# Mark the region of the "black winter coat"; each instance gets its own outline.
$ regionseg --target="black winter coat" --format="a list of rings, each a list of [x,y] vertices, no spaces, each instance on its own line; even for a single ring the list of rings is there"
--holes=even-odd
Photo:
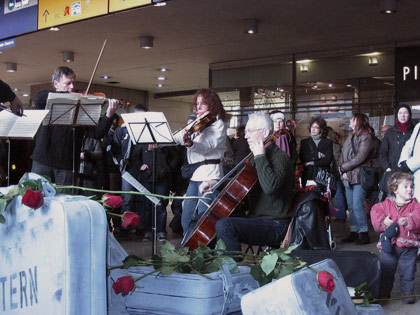
[[[387,130],[381,144],[380,153],[380,162],[382,170],[384,172],[387,168],[391,168],[391,170],[396,170],[401,153],[405,143],[412,135],[413,129],[408,130],[407,132],[403,132],[394,126]]]

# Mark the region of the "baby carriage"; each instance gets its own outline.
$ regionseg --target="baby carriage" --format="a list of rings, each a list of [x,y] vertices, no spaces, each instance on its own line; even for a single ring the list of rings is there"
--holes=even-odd
[[[333,250],[337,247],[333,238],[331,228],[330,216],[336,213],[330,213],[336,211],[331,202],[336,185],[334,177],[331,173],[320,168],[314,181],[309,181],[306,187],[302,187],[299,192],[295,204],[295,209],[290,237],[290,246],[298,245],[297,249],[329,249]]]

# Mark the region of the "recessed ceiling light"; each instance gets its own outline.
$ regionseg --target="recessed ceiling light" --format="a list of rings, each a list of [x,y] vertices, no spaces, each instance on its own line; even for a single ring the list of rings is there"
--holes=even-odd
[[[304,60],[300,60],[296,61],[296,63],[301,64],[306,64],[311,62],[313,60],[305,59]]]
[[[20,90],[19,88],[15,88],[13,89],[15,93],[16,92]]]
[[[111,77],[107,75],[104,75],[100,77],[105,80],[112,78]]]
[[[163,76],[161,76],[157,77],[158,80],[162,80],[160,81],[167,79]]]
[[[330,88],[333,87],[333,85],[330,81],[328,85]]]
[[[158,84],[157,85],[158,88],[162,88],[163,86],[164,85],[160,83]]]
[[[26,93],[22,94],[23,97],[27,97],[30,96]]]
[[[157,7],[162,6],[166,6],[166,4],[165,0],[154,0],[152,1],[154,4],[154,6],[159,6]]]
[[[167,68],[163,67],[162,67],[158,70],[162,72],[166,72],[169,70]]]
[[[48,30],[53,31],[58,31],[61,29],[58,27],[50,27],[50,29]]]
[[[350,84],[346,84],[346,88],[347,87],[351,88],[353,86]]]

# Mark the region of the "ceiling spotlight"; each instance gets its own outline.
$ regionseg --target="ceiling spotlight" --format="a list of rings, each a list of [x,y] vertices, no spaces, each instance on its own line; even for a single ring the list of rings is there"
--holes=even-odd
[[[161,76],[157,77],[158,80],[162,80],[160,81],[167,79],[163,76]]]
[[[6,72],[16,72],[17,70],[17,63],[11,62],[6,62]]]
[[[63,57],[63,61],[66,62],[73,62],[74,60],[74,52],[72,51],[63,51],[62,53]]]
[[[300,69],[301,73],[305,73],[308,72],[308,65],[306,64],[300,64]]]
[[[20,90],[19,88],[14,88],[13,91],[16,92]]]
[[[157,85],[158,88],[162,88],[163,86],[163,84],[159,83]]]
[[[100,77],[105,80],[112,78],[111,77],[107,75],[104,75]]]
[[[329,81],[328,87],[331,87],[329,88],[333,87],[333,83],[332,85],[331,81]]]
[[[162,67],[158,70],[162,72],[166,72],[169,70],[167,68],[163,67]]]
[[[246,19],[244,22],[244,33],[250,34],[254,34],[258,33],[258,25],[259,21],[256,19]]]
[[[153,48],[153,42],[154,38],[151,36],[143,36],[141,37],[140,38],[140,47],[144,49],[149,49]]]
[[[48,30],[53,31],[58,31],[61,29],[58,27],[50,27],[50,29]]]
[[[378,65],[378,58],[376,57],[369,57],[368,60],[369,58],[368,64],[369,62],[369,66],[374,66]]]
[[[381,0],[381,11],[379,11],[383,14],[392,14],[397,12],[397,0]]]
[[[27,93],[23,93],[22,96],[24,97],[28,97],[30,95]]]

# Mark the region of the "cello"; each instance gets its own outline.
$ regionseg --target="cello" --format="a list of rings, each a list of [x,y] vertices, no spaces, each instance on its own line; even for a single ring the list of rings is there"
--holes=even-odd
[[[181,241],[181,246],[188,246],[192,250],[196,249],[200,244],[207,245],[213,240],[216,235],[215,227],[218,220],[229,217],[232,213],[243,200],[258,180],[258,175],[255,168],[250,162],[253,156],[252,152],[239,163],[239,164],[222,178],[213,188],[213,190],[232,174],[236,171],[238,167],[244,164],[242,170],[235,175],[217,196],[207,210],[203,214],[196,224],[192,231]],[[282,135],[288,133],[287,129],[283,129],[278,131],[264,141],[266,147]]]

